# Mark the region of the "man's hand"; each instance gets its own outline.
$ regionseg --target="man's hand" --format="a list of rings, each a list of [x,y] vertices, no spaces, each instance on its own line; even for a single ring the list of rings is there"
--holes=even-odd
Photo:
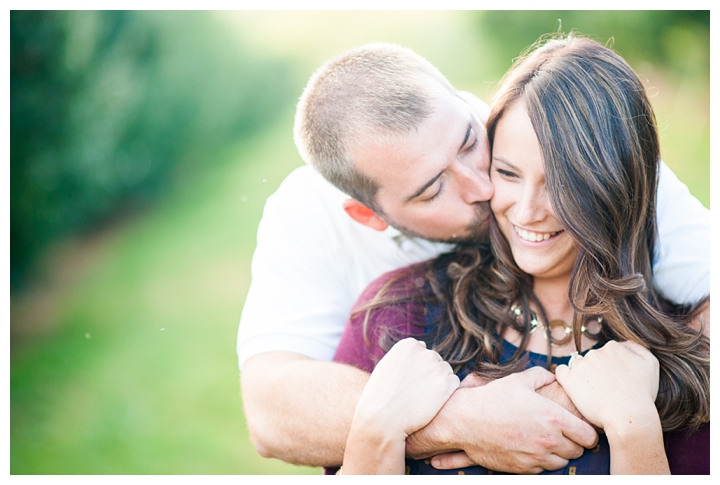
[[[541,387],[537,391],[538,394],[554,402],[570,412],[570,413],[586,422],[590,424],[576,407],[561,385],[556,380],[551,383]]]
[[[594,428],[562,407],[537,393],[539,389],[554,382],[554,375],[538,366],[494,381],[480,387],[463,387],[457,390],[429,425],[408,438],[408,453],[415,458],[423,458],[436,454],[438,449],[448,452],[464,450],[472,463],[463,460],[462,454],[450,454],[433,457],[432,465],[438,468],[454,468],[476,463],[493,470],[517,473],[538,473],[544,470],[554,470],[566,466],[569,460],[580,456],[586,448],[594,446],[598,440]]]

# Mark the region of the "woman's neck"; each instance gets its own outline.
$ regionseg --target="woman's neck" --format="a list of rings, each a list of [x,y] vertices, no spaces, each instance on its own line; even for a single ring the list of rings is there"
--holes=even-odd
[[[534,293],[542,305],[547,315],[550,320],[560,319],[570,323],[574,313],[569,301],[568,295],[570,276],[559,278],[535,279],[533,286]]]
[[[547,322],[540,322],[545,326],[549,325],[557,331],[562,327],[572,328],[574,312],[568,298],[570,276],[556,278],[536,279],[533,284],[533,290],[538,300],[542,305],[548,318]],[[566,356],[577,350],[583,351],[592,347],[596,342],[583,334],[581,338],[581,348],[577,349],[572,338],[568,339],[566,343],[552,347],[552,355],[557,356]],[[528,341],[526,350],[541,354],[548,354],[548,343],[543,331],[532,332]],[[522,338],[521,334],[510,328],[505,328],[504,338],[514,345],[519,345]],[[558,329],[557,322],[551,323],[557,320],[563,320],[562,326]],[[555,337],[562,340],[564,335],[560,329],[560,335]]]

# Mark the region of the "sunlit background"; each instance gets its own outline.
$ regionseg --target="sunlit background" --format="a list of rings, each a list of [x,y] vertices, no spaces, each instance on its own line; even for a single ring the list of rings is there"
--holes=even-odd
[[[709,125],[709,11],[617,12],[500,11],[294,12],[13,11],[10,15],[10,92],[11,430],[11,474],[318,474],[320,469],[298,467],[259,457],[250,443],[240,397],[235,346],[237,326],[250,279],[250,262],[264,202],[291,170],[302,164],[292,141],[293,107],[311,73],[327,58],[351,47],[379,39],[409,46],[435,64],[457,88],[471,91],[486,100],[514,57],[545,32],[576,30],[603,42],[614,37],[614,47],[647,82],[660,127],[664,159],[707,208],[710,200]]]

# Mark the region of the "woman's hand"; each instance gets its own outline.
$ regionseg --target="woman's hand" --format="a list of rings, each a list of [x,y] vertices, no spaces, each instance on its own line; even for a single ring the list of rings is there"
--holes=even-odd
[[[616,427],[620,433],[627,426],[636,426],[649,415],[657,414],[654,402],[658,392],[659,376],[659,363],[651,352],[637,343],[610,341],[601,348],[589,351],[584,358],[576,359],[572,362],[572,368],[561,364],[556,370],[556,379],[562,386],[578,409],[588,421],[601,428]]]
[[[428,424],[443,406],[453,392],[458,388],[459,378],[452,372],[452,368],[435,352],[427,349],[425,344],[410,337],[396,343],[378,363],[366,384],[355,411],[344,455],[343,474],[402,474],[405,470],[405,440],[407,436]]]
[[[453,372],[451,366],[434,351],[427,349],[425,343],[412,338],[407,338],[396,343],[384,357],[379,361],[366,385],[356,410],[356,418],[360,418],[367,424],[372,423],[384,430],[399,429],[407,436],[430,422],[459,385],[459,379]]]
[[[651,352],[637,343],[610,341],[600,349],[589,351],[583,358],[573,360],[571,368],[563,365],[556,368],[556,379],[563,387],[581,413],[592,423],[604,429],[610,446],[610,474],[666,474],[670,472],[664,448],[661,422],[654,403],[658,391],[659,379],[659,363]]]

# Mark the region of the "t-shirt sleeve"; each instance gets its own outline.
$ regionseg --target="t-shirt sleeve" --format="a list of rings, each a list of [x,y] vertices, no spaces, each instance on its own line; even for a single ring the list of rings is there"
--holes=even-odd
[[[424,306],[411,300],[389,304],[367,310],[362,309],[381,292],[388,297],[410,297],[418,292],[425,285],[424,264],[417,264],[412,266],[386,273],[371,283],[361,295],[353,307],[352,313],[341,338],[334,360],[357,367],[371,373],[376,364],[387,353],[387,344],[411,336],[418,337],[424,333]]]
[[[654,285],[664,296],[678,303],[688,303],[697,301],[710,293],[710,211],[691,195],[686,185],[682,183],[665,163],[661,162],[657,202],[658,240],[654,264]]]
[[[249,357],[265,352],[282,351],[299,353],[320,360],[331,360],[353,299],[349,294],[342,270],[348,265],[339,253],[341,247],[331,211],[342,211],[341,201],[333,193],[334,188],[325,188],[301,172],[291,174],[267,201],[257,232],[257,243],[251,266],[252,281],[244,304],[238,332],[237,351],[240,369]]]

